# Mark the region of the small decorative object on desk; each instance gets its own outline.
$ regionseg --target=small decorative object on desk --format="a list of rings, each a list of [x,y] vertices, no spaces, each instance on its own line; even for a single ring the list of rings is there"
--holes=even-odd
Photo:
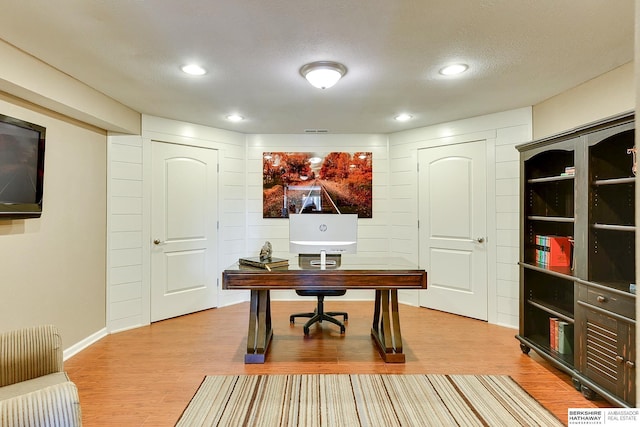
[[[262,260],[260,257],[247,257],[243,258],[239,258],[239,264],[242,266],[249,266],[253,267],[262,268],[270,271],[275,268],[288,267],[289,263],[287,259],[272,257],[271,258]]]
[[[259,256],[261,261],[267,260],[271,258],[272,256],[272,246],[270,242],[268,241],[267,240],[261,249],[260,254]]]
[[[261,249],[258,257],[247,257],[239,259],[239,264],[242,265],[261,268],[271,271],[273,268],[288,267],[289,263],[287,259],[277,258],[272,256],[272,248],[271,244],[268,240]]]

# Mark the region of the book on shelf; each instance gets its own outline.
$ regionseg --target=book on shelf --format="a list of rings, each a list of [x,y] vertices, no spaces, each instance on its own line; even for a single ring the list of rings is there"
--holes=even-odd
[[[555,317],[549,317],[549,346],[551,350],[556,351],[558,350],[558,327],[559,319]]]
[[[558,329],[556,334],[558,338],[558,346],[557,351],[561,354],[569,354],[573,352],[573,325],[567,322],[561,321],[557,325]]]
[[[260,268],[268,270],[271,270],[275,268],[288,267],[289,263],[288,259],[284,259],[275,257],[271,257],[262,259],[258,256],[254,257],[247,257],[239,258],[239,264],[242,265]]]
[[[575,174],[575,166],[567,166],[569,167],[565,167],[565,169],[563,173],[561,173],[561,176],[574,176]]]
[[[557,352],[560,354],[569,354],[573,352],[573,324],[559,319],[555,317],[549,317],[549,344],[550,350]]]
[[[535,259],[536,263],[544,267],[570,267],[572,260],[572,245],[571,247],[572,239],[573,238],[564,236],[542,235],[535,235]]]

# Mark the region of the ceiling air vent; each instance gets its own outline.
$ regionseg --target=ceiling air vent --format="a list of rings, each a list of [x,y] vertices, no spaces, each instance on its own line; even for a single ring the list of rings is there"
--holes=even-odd
[[[310,133],[314,134],[321,133],[328,133],[328,130],[326,129],[306,129],[305,128],[304,133]]]

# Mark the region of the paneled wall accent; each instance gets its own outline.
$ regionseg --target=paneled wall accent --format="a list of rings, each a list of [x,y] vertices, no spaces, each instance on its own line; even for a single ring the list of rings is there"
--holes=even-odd
[[[496,236],[495,240],[496,248],[495,293],[495,317],[489,319],[494,323],[510,326],[517,327],[519,316],[518,306],[519,294],[518,256],[519,240],[519,157],[515,145],[531,140],[531,124],[523,124],[496,129],[495,152],[495,216]]]
[[[518,327],[518,278],[517,274],[518,248],[518,179],[519,173],[517,152],[514,145],[531,140],[531,108],[515,110],[392,134],[389,139],[391,230],[391,252],[405,257],[417,263],[419,246],[417,229],[418,225],[417,150],[430,147],[481,140],[487,140],[487,240],[489,265],[488,272],[488,292],[489,322]]]
[[[109,136],[108,260],[107,309],[108,314],[107,327],[112,332],[148,324],[150,320],[150,235],[151,141],[156,141],[215,149],[219,151],[219,172],[218,265],[220,270],[215,274],[219,277],[223,268],[235,262],[240,255],[245,253],[246,232],[245,135],[238,133],[149,116],[142,116],[142,136],[129,136],[115,135]],[[220,307],[247,299],[243,292],[221,291],[218,300]]]
[[[290,259],[295,255],[288,252],[288,219],[263,219],[262,214],[262,157],[264,152],[317,152],[324,153],[334,151],[345,152],[372,151],[373,169],[373,217],[369,219],[359,218],[358,223],[358,253],[368,256],[388,256],[390,239],[389,184],[387,141],[387,135],[356,134],[340,135],[336,134],[310,135],[306,134],[292,135],[247,135],[247,240],[246,255],[257,254],[266,239],[273,244],[274,255]],[[294,291],[273,291],[271,299],[298,299]],[[354,299],[372,298],[372,291],[348,291],[347,298]]]
[[[482,139],[487,141],[489,297],[489,322],[516,327],[518,323],[517,241],[518,231],[518,160],[514,145],[531,140],[531,108],[517,110],[388,135],[246,135],[148,116],[143,117],[143,137],[113,136],[109,138],[109,260],[108,297],[109,329],[113,331],[147,324],[149,317],[149,205],[150,183],[147,178],[150,157],[147,153],[151,140],[219,149],[220,166],[219,269],[232,264],[240,257],[257,253],[266,240],[272,242],[276,256],[293,257],[288,252],[288,220],[262,218],[262,154],[268,151],[326,152],[331,151],[371,151],[373,155],[373,219],[359,219],[359,253],[374,256],[402,256],[418,263],[417,149]],[[247,300],[246,292],[220,291],[219,302],[221,306]],[[418,294],[414,291],[401,291],[401,302],[418,305]],[[347,297],[353,299],[370,299],[373,293],[367,291],[350,291]],[[291,291],[273,292],[273,299],[299,298]]]
[[[107,243],[107,330],[112,331],[120,330],[148,323],[148,312],[144,312],[143,295],[143,220],[143,142],[141,136],[119,136],[108,136],[108,160]]]

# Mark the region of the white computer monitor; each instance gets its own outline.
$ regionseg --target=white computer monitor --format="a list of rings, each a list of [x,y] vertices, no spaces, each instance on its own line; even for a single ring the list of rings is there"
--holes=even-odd
[[[302,254],[319,254],[318,260],[312,260],[310,264],[324,267],[331,264],[326,261],[326,254],[345,254],[357,252],[357,232],[358,218],[357,214],[332,214],[303,213],[289,215],[289,249],[291,253]]]

